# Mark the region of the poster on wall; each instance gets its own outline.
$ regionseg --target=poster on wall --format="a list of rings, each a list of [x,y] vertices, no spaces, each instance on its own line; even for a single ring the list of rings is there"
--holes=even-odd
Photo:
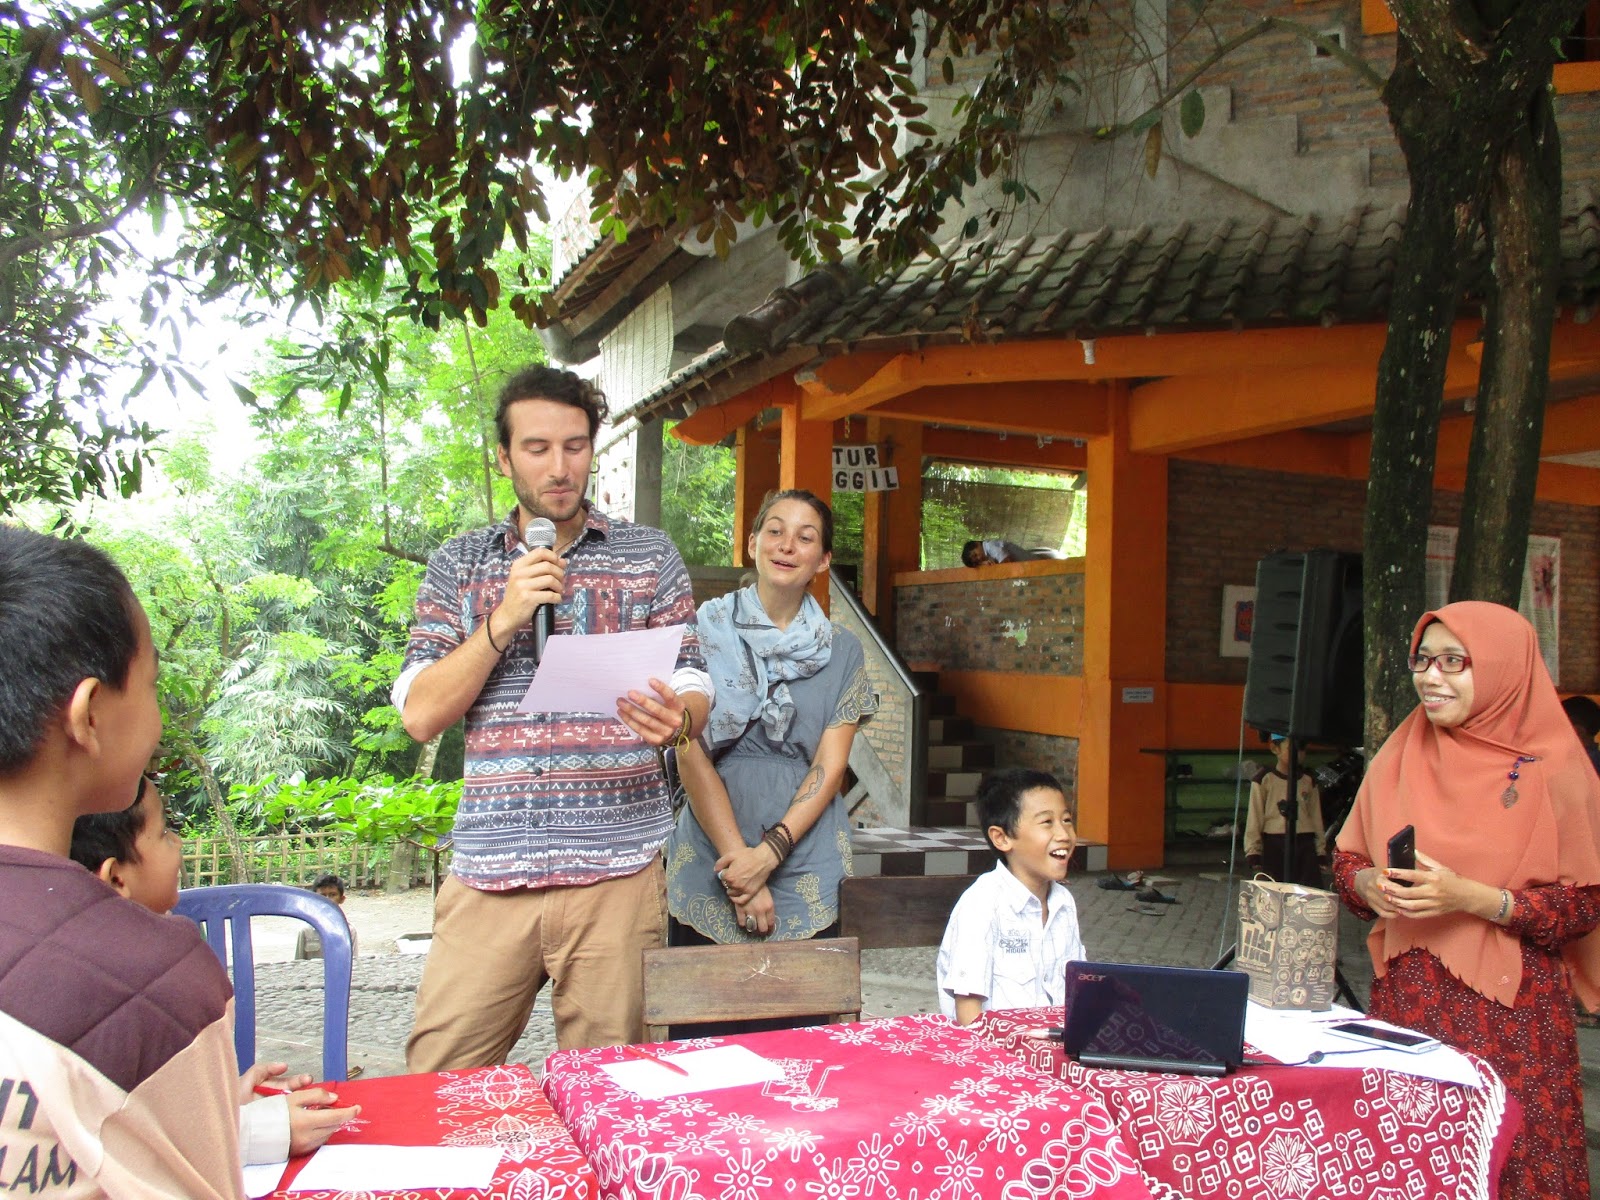
[[[1542,655],[1552,680],[1559,686],[1560,538],[1546,535],[1531,535],[1528,540],[1519,611],[1534,626]],[[1426,564],[1426,604],[1433,610],[1447,602],[1450,577],[1453,569],[1458,530],[1454,527],[1429,526]]]
[[[1221,657],[1248,658],[1253,625],[1256,590],[1255,586],[1235,585],[1223,585],[1223,598],[1220,649]]]

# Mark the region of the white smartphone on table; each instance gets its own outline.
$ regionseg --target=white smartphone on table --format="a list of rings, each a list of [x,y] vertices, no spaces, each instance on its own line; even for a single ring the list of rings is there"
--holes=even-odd
[[[1366,1043],[1376,1048],[1395,1050],[1407,1053],[1422,1053],[1433,1049],[1441,1044],[1436,1039],[1413,1031],[1396,1029],[1368,1022],[1358,1021],[1344,1021],[1328,1025],[1328,1032],[1338,1036]]]

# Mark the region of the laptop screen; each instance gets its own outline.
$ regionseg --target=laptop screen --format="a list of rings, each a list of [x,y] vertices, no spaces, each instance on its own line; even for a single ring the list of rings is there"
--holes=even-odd
[[[1124,964],[1069,962],[1066,969],[1064,1050],[1087,1065],[1137,1069],[1192,1071],[1221,1074],[1242,1061],[1244,1024],[1249,978],[1241,972]]]

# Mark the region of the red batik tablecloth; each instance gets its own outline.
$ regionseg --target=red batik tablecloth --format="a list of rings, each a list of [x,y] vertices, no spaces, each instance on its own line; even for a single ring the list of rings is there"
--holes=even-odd
[[[334,1085],[341,1104],[360,1104],[363,1112],[332,1136],[331,1143],[363,1143],[381,1145],[500,1146],[504,1157],[488,1192],[467,1189],[420,1190],[380,1194],[393,1200],[466,1200],[470,1197],[491,1197],[495,1200],[598,1200],[597,1179],[586,1158],[551,1107],[533,1073],[526,1066],[517,1065],[438,1073],[355,1080]],[[285,1200],[352,1200],[352,1195],[322,1191],[287,1193],[282,1190],[272,1194]],[[287,1186],[309,1157],[292,1160],[282,1182]],[[360,1200],[379,1200],[379,1193],[360,1193]]]
[[[1020,1061],[1103,1098],[1159,1200],[1210,1198],[1285,1200],[1437,1200],[1489,1196],[1521,1119],[1501,1080],[1485,1061],[1469,1055],[1482,1086],[1464,1087],[1382,1070],[1274,1066],[1247,1068],[1221,1078],[1086,1068],[1065,1058],[1059,1043],[1036,1035],[1060,1021],[1060,1008],[988,1012],[973,1028],[1015,1054]]]
[[[873,1022],[669,1043],[667,1053],[735,1042],[782,1065],[784,1080],[650,1101],[617,1086],[599,1067],[623,1059],[621,1048],[557,1052],[546,1063],[544,1089],[596,1170],[607,1200],[762,1200],[767,1197],[828,1200],[956,1200],[1150,1196],[1101,1102],[1025,1066],[1008,1054],[938,1016],[909,1016]]]

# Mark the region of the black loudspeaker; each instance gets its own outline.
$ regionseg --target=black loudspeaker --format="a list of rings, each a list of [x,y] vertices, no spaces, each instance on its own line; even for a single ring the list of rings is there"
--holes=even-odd
[[[1310,741],[1354,746],[1363,742],[1362,563],[1359,555],[1324,550],[1269,555],[1258,562],[1256,598],[1244,704],[1244,722],[1263,731]]]

